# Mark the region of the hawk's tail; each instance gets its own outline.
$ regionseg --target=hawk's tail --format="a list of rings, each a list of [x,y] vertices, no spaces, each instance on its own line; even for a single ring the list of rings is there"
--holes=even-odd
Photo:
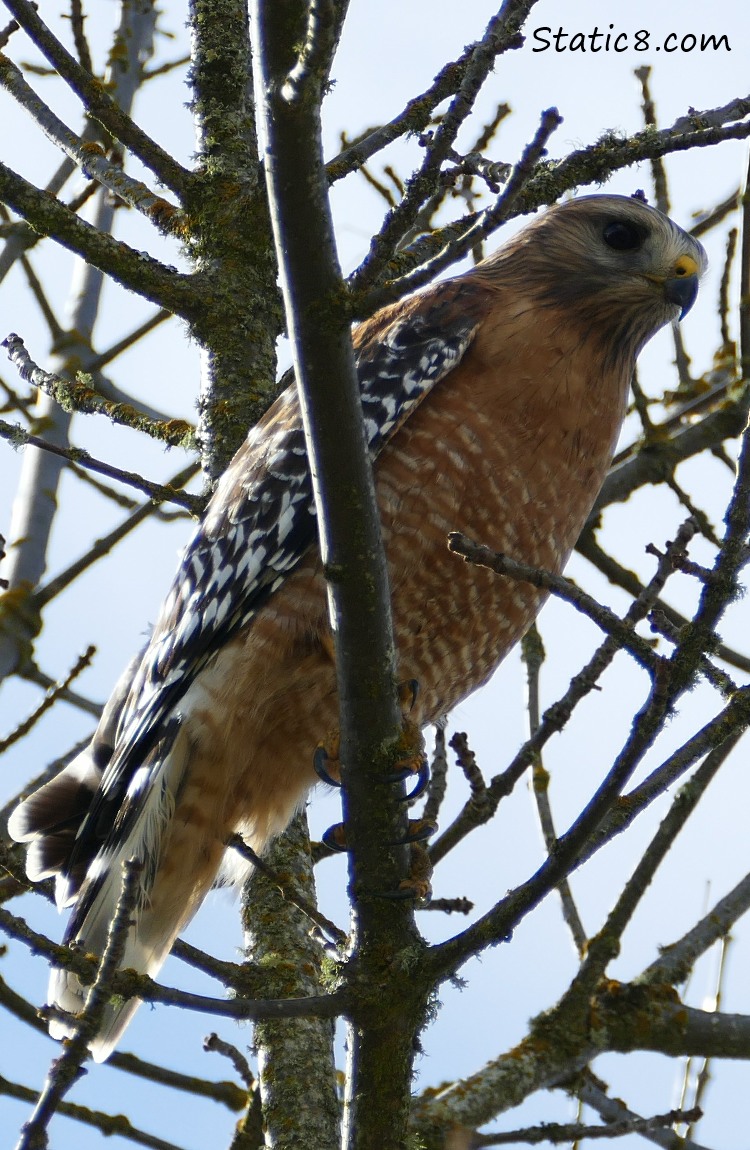
[[[8,832],[13,840],[27,845],[26,870],[29,879],[35,883],[51,877],[56,877],[56,899],[59,909],[71,904],[84,879],[90,859],[82,859],[79,865],[71,864],[80,828],[98,790],[102,776],[102,769],[97,763],[93,740],[56,776],[31,794],[15,808],[8,820]]]
[[[135,916],[128,933],[120,968],[155,976],[163,964],[183,924],[179,921],[172,930],[166,922],[155,923],[147,910]],[[86,951],[101,955],[106,948],[111,924],[120,897],[121,883],[107,882],[98,894],[78,933],[85,942]],[[124,999],[113,996],[105,1007],[95,1038],[89,1044],[95,1062],[104,1062],[114,1049],[141,1003],[139,998]],[[54,968],[50,975],[48,996],[51,1006],[71,1014],[78,1014],[84,1007],[89,990],[72,971]],[[49,1033],[54,1039],[61,1039],[73,1033],[74,1025],[61,1018],[50,1018]]]
[[[220,853],[196,868],[196,858],[185,850],[173,819],[176,796],[185,778],[191,755],[190,741],[177,721],[133,779],[133,799],[128,820],[103,843],[94,857],[83,855],[78,863],[76,846],[81,840],[79,828],[102,777],[88,747],[58,776],[29,797],[13,814],[8,826],[13,838],[28,844],[27,872],[34,881],[55,874],[58,907],[74,904],[64,940],[88,954],[104,955],[123,888],[123,863],[133,859],[140,863],[139,887],[130,916],[120,967],[153,976],[158,973],[179,933],[189,921],[211,885],[220,860]],[[97,1035],[90,1045],[95,1061],[104,1061],[113,1049],[142,1000],[113,997],[105,1008]],[[71,970],[56,968],[50,973],[49,1005],[71,1014],[78,1014],[85,1005],[88,989]],[[48,1027],[52,1037],[61,1038],[74,1032],[74,1024],[53,1016]]]

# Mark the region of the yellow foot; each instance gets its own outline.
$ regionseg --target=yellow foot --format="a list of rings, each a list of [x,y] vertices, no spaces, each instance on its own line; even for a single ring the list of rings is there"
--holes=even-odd
[[[426,757],[424,741],[420,726],[409,717],[414,707],[418,693],[418,682],[413,679],[401,682],[398,686],[398,694],[402,712],[402,729],[398,744],[399,757],[395,763],[393,771],[386,780],[395,784],[411,776],[417,776],[416,786],[405,797],[405,801],[412,801],[423,793],[429,782],[429,765]]]
[[[395,900],[413,899],[424,903],[429,902],[432,895],[431,879],[432,873],[432,864],[427,850],[420,841],[411,841],[410,852],[410,869],[409,876],[400,883],[397,890],[389,892],[383,892],[379,897]]]
[[[397,840],[389,845],[408,845],[414,848],[432,836],[437,831],[437,825],[434,821],[422,819],[409,819],[407,834],[401,839]],[[343,852],[348,850],[345,825],[341,823],[337,823],[327,829],[322,837],[322,841],[329,849]]]
[[[399,886],[399,892],[402,892],[402,897],[412,897],[423,902],[429,901],[432,894],[431,879],[433,867],[428,852],[421,842],[417,841],[411,843],[410,873],[408,878],[402,881]]]
[[[417,776],[416,786],[405,796],[405,801],[412,801],[423,793],[429,782],[429,765],[426,757],[424,740],[420,728],[409,716],[417,698],[418,686],[416,680],[406,680],[398,685],[399,700],[402,710],[402,730],[398,743],[399,756],[394,765],[394,770],[385,778],[388,783],[398,783],[412,776]],[[317,746],[313,758],[313,767],[319,778],[329,786],[340,787],[340,733],[338,728],[333,728]]]

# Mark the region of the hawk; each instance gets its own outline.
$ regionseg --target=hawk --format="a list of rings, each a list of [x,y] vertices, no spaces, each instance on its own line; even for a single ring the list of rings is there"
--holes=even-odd
[[[661,327],[684,316],[693,303],[707,261],[702,246],[664,215],[636,199],[596,194],[551,207],[473,269],[385,308],[355,329],[354,340],[366,433],[372,457],[389,569],[400,680],[419,683],[413,715],[421,726],[434,722],[487,680],[538,614],[544,593],[459,560],[446,547],[447,534],[457,529],[522,562],[556,572],[563,569],[606,474],[621,429],[633,366],[642,347]],[[121,966],[155,974],[216,879],[228,837],[236,831],[259,853],[284,828],[315,782],[311,761],[320,736],[337,722],[335,672],[308,462],[295,386],[285,391],[251,432],[226,471],[188,545],[146,648],[122,677],[88,749],[17,808],[9,823],[12,837],[29,844],[26,872],[33,881],[55,874],[58,906],[74,906],[64,939],[101,954],[120,891],[123,860],[141,862],[139,895]],[[107,1057],[139,1003],[110,1004],[91,1051],[98,1061]],[[53,970],[49,1000],[64,1011],[79,1011],[86,993],[73,973]],[[52,1021],[54,1037],[68,1032],[62,1021]]]

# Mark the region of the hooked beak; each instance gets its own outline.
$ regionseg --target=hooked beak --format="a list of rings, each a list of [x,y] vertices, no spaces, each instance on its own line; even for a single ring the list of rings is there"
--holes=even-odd
[[[667,301],[680,307],[680,321],[688,313],[697,298],[699,283],[699,267],[695,260],[688,255],[684,255],[676,262],[671,275],[664,277],[654,275],[646,277],[663,286],[664,294]]]

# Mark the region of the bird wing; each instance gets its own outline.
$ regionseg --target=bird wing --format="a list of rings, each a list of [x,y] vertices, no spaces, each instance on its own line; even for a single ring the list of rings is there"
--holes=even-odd
[[[156,789],[164,789],[159,770],[179,729],[179,704],[206,664],[241,628],[246,628],[316,540],[317,528],[310,473],[296,386],[287,389],[250,433],[217,487],[203,519],[188,543],[123,708],[114,750],[64,869],[58,904],[67,905],[77,897],[86,862],[101,854],[116,855]],[[355,334],[356,359],[368,449],[374,460],[411,413],[462,359],[479,325],[479,307],[457,306],[457,295],[467,304],[478,294],[463,283],[451,281],[376,316],[373,325],[363,324]],[[85,885],[67,932],[73,938],[97,892],[104,867],[98,866]],[[146,844],[146,855],[157,854],[160,828],[156,825],[151,850]]]

